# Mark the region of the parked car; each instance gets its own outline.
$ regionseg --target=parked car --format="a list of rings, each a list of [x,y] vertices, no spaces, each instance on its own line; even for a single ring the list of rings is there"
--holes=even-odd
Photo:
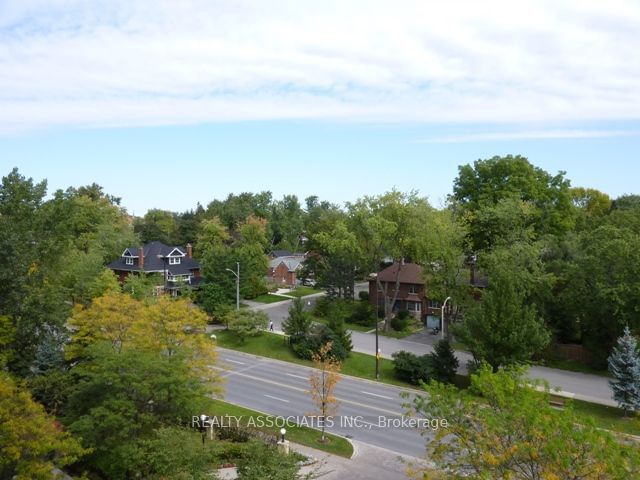
[[[304,286],[315,287],[316,287],[317,283],[314,279],[305,278],[302,282]]]

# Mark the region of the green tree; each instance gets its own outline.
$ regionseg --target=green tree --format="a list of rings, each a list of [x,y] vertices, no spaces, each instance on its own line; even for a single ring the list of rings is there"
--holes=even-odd
[[[233,310],[228,313],[226,322],[229,330],[232,331],[240,342],[244,344],[246,337],[259,335],[267,328],[268,322],[268,315],[264,312],[245,309],[241,310]]]
[[[482,292],[481,301],[470,305],[465,314],[464,323],[454,328],[454,335],[469,348],[476,361],[486,361],[495,369],[501,366],[530,360],[531,356],[545,348],[550,340],[550,335],[533,301],[547,285],[535,255],[527,246],[516,246],[510,249],[497,251],[488,258],[489,287]]]
[[[501,240],[508,231],[510,223],[516,220],[518,229],[525,229],[530,225],[536,235],[548,234],[561,234],[571,229],[574,222],[574,209],[569,188],[569,181],[565,179],[563,171],[553,176],[542,169],[533,165],[523,156],[507,156],[475,161],[473,165],[460,166],[458,176],[454,182],[454,193],[450,198],[454,208],[468,222],[472,249],[476,251],[489,248]],[[508,210],[501,210],[500,204],[505,201],[511,202]],[[484,210],[488,208],[494,210],[488,214]]]
[[[176,221],[176,215],[172,212],[156,209],[149,209],[142,219],[136,219],[134,226],[135,233],[138,234],[142,242],[146,244],[153,241],[158,241],[170,245],[175,244],[178,236],[178,229]]]
[[[640,454],[636,444],[623,444],[609,432],[596,427],[593,421],[576,415],[570,403],[561,413],[551,407],[549,390],[525,377],[522,369],[501,370],[495,373],[486,365],[471,377],[471,387],[466,390],[459,390],[453,386],[435,382],[425,387],[428,396],[416,396],[410,406],[411,414],[424,418],[447,420],[447,427],[437,429],[427,444],[428,457],[449,479],[506,479],[609,480],[637,477],[640,473]],[[428,472],[415,472],[429,478]]]
[[[242,457],[238,463],[238,467],[237,472],[239,480],[261,480],[265,479],[274,480],[301,480],[314,478],[313,474],[302,475],[298,473],[300,467],[295,456],[282,454],[273,446],[260,441],[252,441],[249,447],[251,453]]]
[[[313,321],[311,314],[305,310],[305,307],[303,299],[299,297],[293,300],[291,306],[288,311],[289,315],[282,325],[283,332],[290,336],[293,341],[308,334]]]
[[[451,345],[446,339],[444,339],[437,342],[434,348],[434,352],[429,354],[432,373],[434,379],[443,383],[453,383],[456,377],[457,371],[459,364]]]
[[[53,471],[55,467],[63,467],[75,462],[89,451],[82,448],[78,441],[67,432],[63,431],[54,419],[46,414],[42,406],[35,402],[27,390],[19,386],[6,372],[0,371],[0,478],[10,478],[18,480],[48,480],[55,477]]]

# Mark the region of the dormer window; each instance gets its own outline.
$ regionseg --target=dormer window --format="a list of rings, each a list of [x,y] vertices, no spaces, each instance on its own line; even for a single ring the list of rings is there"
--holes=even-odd
[[[126,266],[127,265],[134,265],[134,259],[130,257],[125,257]]]
[[[181,257],[169,257],[169,264],[171,265],[175,265],[180,264]]]

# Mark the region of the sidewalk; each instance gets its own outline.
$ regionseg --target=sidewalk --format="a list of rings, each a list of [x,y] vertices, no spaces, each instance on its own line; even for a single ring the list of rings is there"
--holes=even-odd
[[[392,451],[351,440],[354,447],[354,454],[352,458],[348,459],[330,454],[319,450],[297,444],[291,443],[291,449],[304,455],[315,458],[317,462],[310,466],[301,468],[300,473],[305,474],[311,472],[318,474],[320,478],[328,480],[339,480],[347,478],[351,480],[369,480],[374,479],[399,480],[408,478],[405,472],[410,465],[421,466],[429,466],[427,460],[398,454]],[[219,478],[226,480],[232,480],[236,478],[235,469],[224,469]]]

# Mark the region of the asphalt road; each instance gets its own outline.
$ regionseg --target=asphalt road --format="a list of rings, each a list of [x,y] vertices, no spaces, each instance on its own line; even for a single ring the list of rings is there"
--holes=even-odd
[[[340,404],[332,426],[327,425],[327,431],[349,437],[364,443],[388,449],[398,453],[416,457],[424,457],[426,440],[418,429],[407,426],[393,426],[389,422],[399,422],[406,409],[401,405],[409,400],[400,398],[401,388],[357,378],[343,376],[336,386],[335,394]],[[286,418],[303,417],[314,414],[315,409],[309,394],[309,376],[312,368],[220,348],[219,356],[224,369],[222,373],[224,379],[225,400],[238,405]],[[427,427],[427,435],[434,434]]]
[[[562,392],[577,399],[606,405],[617,406],[616,402],[612,398],[612,393],[606,377],[537,366],[532,366],[529,370],[529,377],[547,381],[552,388],[557,388]],[[431,345],[381,336],[379,336],[379,347],[384,358],[391,358],[392,353],[402,350],[408,351],[419,355],[432,352],[433,349]],[[281,323],[288,315],[289,301],[271,304],[258,307],[266,312],[273,324],[276,331],[281,330]],[[375,355],[375,335],[352,331],[353,351]],[[470,354],[463,352],[455,352],[461,366],[460,371],[466,374],[466,364],[471,358]],[[311,309],[317,297],[305,297],[305,301]]]

